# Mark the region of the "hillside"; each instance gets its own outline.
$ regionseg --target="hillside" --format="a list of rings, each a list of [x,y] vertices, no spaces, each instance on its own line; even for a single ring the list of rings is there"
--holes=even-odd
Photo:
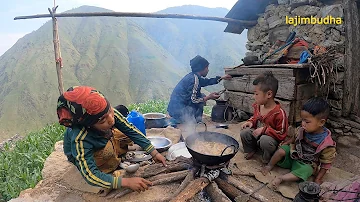
[[[189,60],[198,53],[210,60],[211,75],[223,74],[222,67],[238,64],[243,54],[244,44],[238,35],[224,33],[225,23],[183,20],[97,17],[91,18],[59,18],[59,25],[60,43],[64,66],[63,71],[65,89],[73,85],[91,85],[103,92],[113,104],[142,102],[151,99],[159,99],[166,100],[174,87],[181,77],[189,71]],[[52,22],[47,22],[42,27],[20,39],[16,44],[0,57],[0,141],[17,133],[23,135],[30,131],[56,121],[55,104],[58,96],[52,37]],[[224,9],[211,9],[193,6],[186,6],[175,8],[170,8],[160,12],[184,13],[202,15],[224,16],[228,12]],[[109,11],[102,8],[83,6],[67,12],[93,12]],[[201,13],[202,8],[208,13]],[[165,30],[160,30],[161,26]]]
[[[241,35],[226,33],[223,32],[228,23],[210,21],[175,19],[136,19],[134,21],[141,25],[152,38],[155,41],[165,48],[170,53],[180,62],[189,67],[189,60],[198,54],[199,54],[208,59],[210,63],[210,71],[209,75],[211,76],[224,74],[223,68],[234,66],[241,64],[241,60],[244,56],[246,51],[245,45],[247,40],[246,33]],[[195,15],[223,17],[228,13],[228,10],[224,8],[207,8],[199,6],[189,5],[185,5],[180,7],[173,7],[157,12],[160,13],[171,13]]]
[[[184,67],[164,49],[155,42],[133,21],[122,18],[77,18],[59,19],[59,32],[61,39],[61,48],[64,65],[63,71],[64,77],[64,85],[66,89],[73,85],[88,85],[95,86],[106,95],[113,104],[139,102],[151,99],[167,98],[169,88],[173,87],[184,73]],[[20,39],[17,43],[0,58],[0,127],[3,132],[18,130],[22,131],[28,127],[29,130],[42,127],[47,123],[56,121],[55,105],[58,97],[57,86],[57,80],[54,62],[51,23],[47,22],[44,26]],[[72,12],[80,12],[103,11],[103,9],[88,7],[82,7]]]

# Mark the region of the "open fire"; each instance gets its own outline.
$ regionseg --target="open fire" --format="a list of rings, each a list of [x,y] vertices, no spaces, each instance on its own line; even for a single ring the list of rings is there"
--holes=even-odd
[[[221,164],[209,166],[201,163],[192,158],[178,157],[176,160],[169,162],[167,168],[158,163],[142,167],[135,174],[126,174],[126,177],[142,177],[151,181],[154,186],[169,183],[173,183],[178,181],[182,181],[178,189],[172,195],[172,196],[162,200],[164,202],[184,202],[193,199],[197,194],[203,190],[205,191],[212,201],[220,202],[243,201],[268,201],[260,195],[251,193],[247,187],[233,176],[230,167],[230,161]],[[108,194],[107,198],[120,198],[125,195],[132,192],[132,190],[126,189],[121,189],[119,190],[114,190]]]

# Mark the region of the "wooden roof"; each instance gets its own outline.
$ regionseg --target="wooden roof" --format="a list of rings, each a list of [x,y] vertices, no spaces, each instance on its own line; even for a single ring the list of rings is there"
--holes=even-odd
[[[228,13],[225,17],[228,18],[240,20],[255,21],[253,20],[257,21],[258,17],[258,13],[259,14],[264,12],[266,7],[271,1],[272,0],[238,0],[236,3]],[[243,27],[238,25],[239,24],[228,23],[228,25],[224,31],[227,32],[232,33],[241,34],[244,29],[247,28],[251,28],[251,26],[247,27]]]

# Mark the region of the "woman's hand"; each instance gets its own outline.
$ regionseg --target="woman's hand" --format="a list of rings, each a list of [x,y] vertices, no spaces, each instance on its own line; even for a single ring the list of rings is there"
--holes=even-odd
[[[138,192],[139,192],[143,191],[148,190],[149,186],[152,186],[152,183],[149,181],[142,178],[136,177],[132,177],[134,178],[122,178],[121,185],[122,187],[126,187]]]
[[[241,127],[241,129],[250,128],[252,128],[253,125],[252,122],[248,121],[244,123]]]
[[[154,161],[162,163],[166,168],[167,164],[166,166],[166,160],[164,156],[162,155],[155,149],[154,151],[150,153],[154,160]]]

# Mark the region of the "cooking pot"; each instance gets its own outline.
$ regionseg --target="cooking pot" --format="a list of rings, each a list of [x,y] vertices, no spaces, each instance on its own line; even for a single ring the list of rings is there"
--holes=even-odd
[[[189,135],[185,140],[186,147],[193,158],[202,164],[205,164],[209,166],[218,165],[222,163],[226,162],[233,158],[238,151],[239,149],[239,142],[232,137],[225,134],[220,133],[216,132],[209,132],[208,133],[207,128],[205,123],[200,123],[205,125],[205,131],[203,132],[199,132]],[[207,142],[216,142],[221,143],[226,145],[226,146],[222,152],[221,155],[217,156],[213,155],[209,155],[200,153],[193,149],[194,147],[195,141],[198,139]],[[226,150],[232,148],[233,148],[233,153],[229,154],[223,154]]]
[[[145,119],[145,127],[146,129],[155,128],[163,128],[167,126],[166,115],[161,113],[147,113],[143,115]]]

